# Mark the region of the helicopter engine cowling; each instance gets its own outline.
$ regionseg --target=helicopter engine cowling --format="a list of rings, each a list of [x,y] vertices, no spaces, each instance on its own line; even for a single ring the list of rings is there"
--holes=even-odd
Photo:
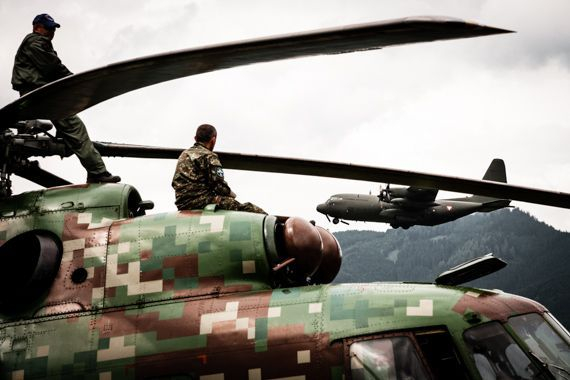
[[[301,218],[296,217],[284,218],[271,216],[266,219],[266,243],[268,250],[268,257],[273,269],[276,286],[288,286],[329,283],[334,279],[340,268],[341,260],[341,249],[335,237],[328,231],[321,227],[316,226]],[[268,238],[267,225],[273,225],[273,235]]]
[[[40,231],[30,231],[13,238],[4,243],[0,248],[0,308],[19,306],[24,306],[37,300],[39,296],[49,288],[58,271],[62,256],[62,249],[57,239],[48,232]]]
[[[342,259],[341,247],[336,238],[330,232],[319,226],[316,227],[320,234],[323,243],[322,260],[317,270],[311,279],[313,283],[322,284],[332,282],[340,270]]]
[[[295,259],[295,263],[298,269],[299,274],[308,277],[312,276],[317,270],[322,260],[323,243],[319,231],[307,221],[300,218],[293,217],[287,219],[284,224],[284,244],[287,255]]]

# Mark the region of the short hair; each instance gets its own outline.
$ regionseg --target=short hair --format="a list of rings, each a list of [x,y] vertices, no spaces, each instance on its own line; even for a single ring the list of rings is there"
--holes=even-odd
[[[195,140],[198,142],[203,142],[201,143],[207,142],[213,137],[217,135],[217,132],[215,127],[211,125],[207,124],[203,124],[198,127],[196,131]]]

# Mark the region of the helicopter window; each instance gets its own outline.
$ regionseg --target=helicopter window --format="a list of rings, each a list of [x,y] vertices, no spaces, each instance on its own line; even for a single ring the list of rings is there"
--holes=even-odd
[[[393,337],[360,341],[353,343],[350,347],[350,363],[352,379],[356,380],[375,379],[395,379],[399,380],[416,379],[429,379],[431,378],[421,361],[418,353],[410,337],[406,336],[395,336]]]
[[[472,328],[464,332],[464,339],[470,351],[480,375],[483,380],[508,379],[541,379],[540,371],[530,360],[514,340],[506,331],[500,323],[496,322],[492,322]]]
[[[456,350],[451,337],[448,331],[443,329],[424,331],[415,333],[415,337],[428,364],[435,378],[440,379],[452,379],[459,380],[468,378],[459,359],[459,355]]]
[[[539,315],[534,313],[510,318],[508,323],[519,337],[523,340],[533,354],[548,366],[549,370],[554,374],[556,378],[567,379],[570,371],[570,348],[567,333],[562,331],[557,332],[546,320]]]

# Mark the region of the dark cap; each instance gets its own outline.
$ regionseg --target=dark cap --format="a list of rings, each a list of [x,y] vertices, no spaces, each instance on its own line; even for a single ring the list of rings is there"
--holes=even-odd
[[[59,28],[60,24],[56,23],[53,18],[49,15],[44,13],[45,14],[40,14],[35,17],[32,24],[35,25],[35,24],[39,24],[43,25],[46,29],[50,30],[52,29]]]

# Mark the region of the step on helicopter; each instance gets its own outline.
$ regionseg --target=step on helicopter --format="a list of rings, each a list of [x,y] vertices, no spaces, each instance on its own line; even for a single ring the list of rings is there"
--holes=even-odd
[[[2,199],[0,203],[0,371],[4,379],[82,378],[91,379],[360,379],[369,378],[466,379],[493,378],[536,379],[568,378],[570,366],[570,335],[545,307],[536,302],[499,291],[456,286],[502,268],[506,263],[490,254],[443,272],[432,284],[404,283],[330,284],[341,266],[341,247],[330,232],[300,218],[218,210],[214,204],[198,210],[146,215],[153,202],[143,200],[136,189],[126,184],[73,184],[40,168],[33,156],[64,155],[62,142],[45,132],[43,119],[55,120],[73,115],[103,101],[138,88],[186,76],[253,63],[321,54],[347,53],[418,42],[482,36],[509,32],[504,30],[446,17],[417,17],[370,23],[198,48],[130,60],[67,77],[37,89],[0,109]],[[218,154],[225,168],[334,177],[426,187],[570,208],[570,194],[484,181],[384,168],[288,158],[222,153]],[[177,158],[182,149],[97,143],[101,155],[148,158]],[[48,188],[13,196],[9,178],[14,173]]]

